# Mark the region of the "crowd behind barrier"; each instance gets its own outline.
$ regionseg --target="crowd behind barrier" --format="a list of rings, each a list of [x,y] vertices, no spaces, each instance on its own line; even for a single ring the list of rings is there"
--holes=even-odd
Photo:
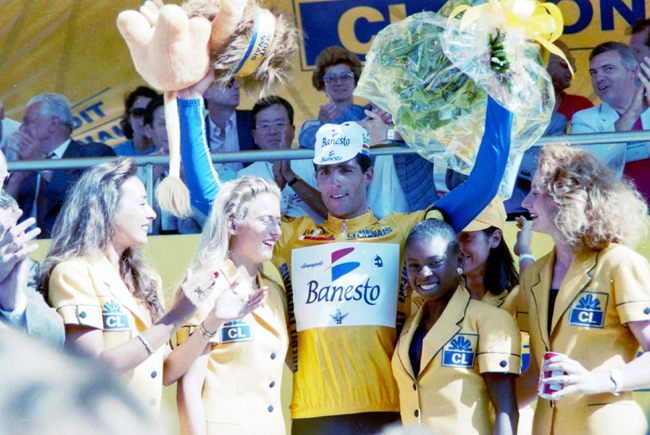
[[[556,136],[543,136],[536,142],[535,147],[541,147],[546,145],[559,143],[569,145],[603,145],[633,143],[650,141],[650,131],[638,131],[579,134]],[[234,162],[249,163],[268,160],[305,160],[312,159],[315,151],[308,149],[291,149],[267,151],[262,150],[215,153],[211,153],[212,163],[227,163]],[[68,169],[85,169],[103,163],[114,160],[116,157],[100,157],[96,158],[86,158],[32,161],[7,161],[9,173],[16,171],[24,171]],[[153,167],[169,165],[169,156],[159,155],[133,156],[138,167],[144,168],[146,172],[146,186],[150,205],[153,200]],[[403,155],[417,153],[414,149],[395,146],[385,146],[380,148],[371,148],[370,154],[374,156],[387,155]]]

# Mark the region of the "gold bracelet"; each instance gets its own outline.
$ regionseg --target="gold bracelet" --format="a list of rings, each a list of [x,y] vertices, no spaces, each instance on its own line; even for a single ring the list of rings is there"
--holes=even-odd
[[[152,348],[148,342],[142,335],[138,335],[137,337],[144,346],[148,354],[148,355],[152,355],[154,352],[153,348]]]

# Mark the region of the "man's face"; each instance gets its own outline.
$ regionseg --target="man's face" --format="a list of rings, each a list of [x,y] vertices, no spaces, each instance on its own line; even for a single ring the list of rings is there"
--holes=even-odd
[[[626,69],[618,52],[616,51],[609,51],[598,55],[591,59],[589,73],[590,71],[592,86],[597,96],[604,102],[615,108],[622,107],[627,108],[631,104],[629,100],[636,87],[637,66],[631,70]]]
[[[232,79],[230,83],[226,87],[222,88],[210,87],[204,94],[204,98],[211,100],[214,104],[236,108],[240,103],[240,86],[236,80]]]
[[[631,35],[628,46],[634,49],[637,59],[640,64],[644,62],[644,57],[650,57],[650,49],[647,44],[648,39],[650,31],[650,27],[648,27],[643,30],[637,33]]]
[[[372,182],[373,174],[373,167],[363,173],[355,157],[345,162],[329,165],[318,165],[316,172],[316,178],[318,189],[321,193],[322,199],[330,214],[335,217],[342,219],[354,218],[365,214],[368,210],[366,195],[366,187]]]
[[[41,110],[42,102],[32,104],[28,107],[24,116],[23,121],[19,129],[20,131],[29,135],[41,141],[42,141],[48,138],[54,130],[53,121],[54,116],[45,116],[41,114]]]
[[[295,136],[295,128],[290,122],[287,110],[282,104],[275,104],[258,112],[255,118],[255,125],[252,133],[254,141],[262,150],[271,150],[286,149],[290,148]]]
[[[554,88],[557,93],[561,92],[570,87],[572,78],[571,72],[567,63],[561,58],[555,54],[551,54],[549,60],[547,67],[547,70],[552,80]],[[574,59],[569,53],[567,57],[575,72],[575,63]]]
[[[160,149],[164,150],[165,154],[168,154],[169,150],[168,140],[165,117],[164,106],[160,106],[154,111],[154,115],[152,125],[145,125],[145,133],[152,141],[156,149]]]

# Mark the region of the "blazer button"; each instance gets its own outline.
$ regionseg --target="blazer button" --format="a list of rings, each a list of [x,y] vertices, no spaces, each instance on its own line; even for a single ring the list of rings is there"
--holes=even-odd
[[[156,370],[155,372],[154,370],[151,374],[152,379],[153,378],[156,378],[157,374]]]
[[[417,390],[417,388],[416,383],[413,383],[413,390]]]
[[[416,409],[414,412],[414,416],[417,417],[419,417],[419,410]]]
[[[650,314],[650,307],[646,307],[644,310],[644,314]]]
[[[273,352],[270,356],[273,361],[276,357],[276,354],[274,353]]]
[[[271,412],[273,412],[274,409],[272,405],[268,407],[268,411]]]
[[[80,312],[79,317],[83,319],[85,319],[86,315],[86,312],[82,312],[84,311]]]
[[[275,386],[275,382],[273,381],[272,381],[269,386],[271,388],[273,388]]]
[[[505,368],[507,365],[507,361],[503,360],[500,362],[500,366]]]

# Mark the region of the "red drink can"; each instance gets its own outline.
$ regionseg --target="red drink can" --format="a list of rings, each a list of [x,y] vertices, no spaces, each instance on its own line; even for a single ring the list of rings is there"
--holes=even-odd
[[[542,365],[542,369],[540,374],[538,386],[538,396],[542,398],[550,400],[552,399],[551,395],[556,392],[564,388],[564,383],[556,383],[544,384],[542,381],[549,378],[558,376],[567,375],[567,373],[563,371],[553,370],[545,370],[546,361],[556,356],[563,355],[555,352],[546,352],[544,356],[544,360]]]

